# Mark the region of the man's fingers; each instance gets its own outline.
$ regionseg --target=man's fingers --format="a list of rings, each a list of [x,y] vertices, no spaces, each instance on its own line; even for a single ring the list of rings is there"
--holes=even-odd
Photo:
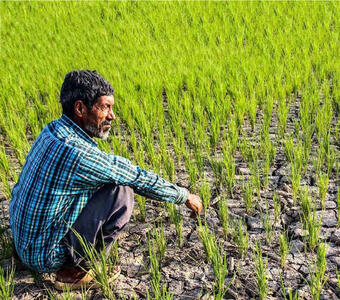
[[[199,196],[197,195],[191,194],[190,193],[186,202],[186,206],[194,212],[192,213],[200,214],[202,210],[202,202]]]

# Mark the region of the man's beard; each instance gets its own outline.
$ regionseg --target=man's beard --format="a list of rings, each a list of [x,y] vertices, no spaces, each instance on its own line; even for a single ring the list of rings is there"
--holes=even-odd
[[[111,122],[107,121],[104,121],[104,122],[100,124],[99,128],[95,127],[94,125],[90,123],[86,123],[84,128],[86,131],[90,136],[99,138],[103,140],[106,140],[108,137],[111,127],[105,130],[104,129],[103,127],[106,125],[111,125]]]

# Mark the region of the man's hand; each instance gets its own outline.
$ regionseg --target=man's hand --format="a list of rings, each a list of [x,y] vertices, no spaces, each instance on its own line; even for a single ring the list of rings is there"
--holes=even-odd
[[[192,216],[199,215],[201,214],[202,208],[202,202],[199,196],[194,194],[189,194],[186,202],[185,203],[188,208],[192,210]]]

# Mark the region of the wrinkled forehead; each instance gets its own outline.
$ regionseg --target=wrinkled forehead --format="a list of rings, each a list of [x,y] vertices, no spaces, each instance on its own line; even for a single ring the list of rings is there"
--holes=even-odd
[[[114,96],[112,95],[106,95],[104,96],[100,96],[96,103],[100,105],[112,105],[110,106],[114,105]]]

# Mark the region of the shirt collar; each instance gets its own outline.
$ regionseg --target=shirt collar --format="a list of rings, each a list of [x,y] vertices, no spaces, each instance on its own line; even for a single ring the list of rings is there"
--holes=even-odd
[[[96,147],[97,147],[97,142],[92,138],[81,128],[72,120],[64,114],[63,114],[59,120],[60,123],[71,129],[81,138],[92,145]]]

